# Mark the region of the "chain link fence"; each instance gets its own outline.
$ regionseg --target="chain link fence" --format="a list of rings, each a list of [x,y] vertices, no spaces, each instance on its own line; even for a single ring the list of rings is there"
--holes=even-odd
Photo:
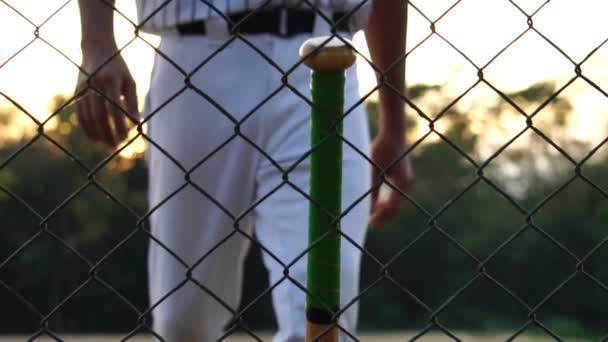
[[[603,293],[608,294],[607,284],[586,267],[590,260],[598,255],[608,240],[608,233],[584,251],[573,251],[569,245],[535,221],[539,213],[575,182],[582,182],[590,186],[606,202],[608,191],[584,172],[585,165],[605,146],[608,136],[580,157],[569,152],[544,130],[535,125],[541,112],[555,103],[574,82],[585,82],[606,98],[608,93],[584,71],[586,64],[606,43],[607,39],[592,49],[581,60],[574,59],[535,26],[535,18],[550,4],[550,0],[540,3],[534,9],[509,0],[496,1],[513,7],[527,27],[485,63],[478,63],[437,28],[447,16],[468,1],[460,0],[449,4],[439,16],[426,15],[417,1],[408,1],[410,16],[415,15],[423,19],[430,28],[428,35],[412,46],[401,59],[406,59],[432,39],[439,39],[464,58],[476,74],[476,81],[435,112],[425,111],[413,92],[409,95],[389,84],[389,88],[400,96],[410,113],[426,126],[399,158],[414,155],[431,139],[437,139],[464,160],[474,176],[436,210],[422,203],[414,195],[403,192],[388,181],[387,170],[381,168],[346,138],[341,137],[346,147],[354,150],[380,171],[382,180],[372,187],[388,186],[399,192],[409,207],[426,222],[424,227],[405,241],[399,241],[400,247],[387,258],[377,258],[378,252],[365,246],[355,246],[364,254],[364,265],[375,268],[374,276],[365,283],[358,296],[341,308],[343,312],[366,296],[382,283],[389,283],[422,312],[427,319],[412,340],[417,340],[432,332],[440,331],[450,340],[460,340],[459,335],[442,322],[442,316],[465,293],[482,280],[491,283],[512,301],[517,310],[525,312],[525,320],[506,338],[512,341],[533,328],[557,340],[565,339],[539,318],[539,312],[575,279],[583,278]],[[236,138],[246,141],[284,174],[284,182],[242,213],[233,213],[189,178],[194,169],[185,169],[159,144],[150,137],[145,127],[155,114],[189,88],[209,101],[214,99],[187,80],[213,58],[214,54],[191,71],[182,70],[185,82],[182,90],[168,97],[163,106],[153,109],[133,130],[126,143],[93,164],[74,152],[52,133],[52,122],[73,106],[76,96],[61,103],[51,115],[41,120],[4,92],[0,96],[9,102],[33,123],[37,130],[27,141],[0,159],[0,171],[28,157],[29,150],[42,141],[53,146],[58,153],[83,174],[78,187],[72,190],[58,203],[46,203],[44,198],[37,199],[35,203],[12,190],[0,176],[0,191],[4,199],[26,213],[35,230],[26,234],[28,238],[11,241],[14,245],[0,260],[0,272],[12,267],[18,267],[20,258],[40,240],[50,241],[53,248],[46,251],[62,254],[62,260],[73,259],[78,264],[86,265],[86,274],[75,288],[54,296],[57,302],[49,309],[42,309],[8,279],[0,277],[0,285],[15,303],[37,319],[37,331],[31,333],[29,341],[44,336],[60,341],[61,337],[53,328],[52,320],[73,303],[84,288],[94,285],[101,288],[122,306],[137,316],[137,323],[130,326],[131,332],[124,335],[123,341],[139,334],[157,334],[151,329],[150,314],[160,303],[151,303],[144,307],[104,278],[100,271],[109,260],[128,249],[131,244],[149,240],[180,260],[179,256],[148,231],[147,220],[157,209],[186,187],[193,187],[235,221],[233,233],[192,265],[188,265],[184,281],[198,284],[202,292],[214,298],[233,314],[234,318],[221,339],[225,339],[237,332],[244,333],[255,340],[262,341],[247,322],[247,317],[281,282],[292,282],[306,292],[305,286],[289,275],[289,268],[304,257],[314,244],[293,260],[281,260],[251,234],[239,227],[239,221],[281,187],[290,187],[309,200],[307,189],[301,189],[288,179],[291,170],[313,153],[316,147],[300,157],[291,167],[283,167],[238,128],[279,91],[270,94],[243,118],[236,118],[216,102],[216,106],[234,125],[234,134],[199,163],[197,168]],[[191,276],[191,271],[233,235],[245,237],[259,250],[270,255],[285,268],[284,277],[249,298],[240,309],[233,308]],[[569,80],[549,93],[538,105],[530,109],[488,80],[484,72],[512,46],[530,32],[537,34],[558,53],[569,61],[572,71]],[[487,157],[479,160],[439,128],[463,98],[482,85],[488,86],[525,125]],[[487,174],[491,164],[525,134],[532,134],[553,148],[559,156],[567,159],[569,176],[534,204],[525,205],[507,188]],[[141,139],[160,150],[184,172],[184,185],[156,206],[142,211],[116,192],[114,187],[103,182],[105,172],[118,172],[122,152]],[[539,300],[532,301],[521,297],[503,281],[492,275],[491,263],[517,240],[531,232],[557,248],[572,267],[559,283],[550,285]],[[473,252],[441,223],[444,214],[459,203],[467,194],[481,185],[491,189],[507,202],[521,224],[483,256]],[[430,236],[440,237],[443,244],[455,249],[473,273],[441,303],[428,303],[402,281],[399,273],[405,271],[392,266]],[[59,234],[62,211],[85,200],[92,192],[102,194],[133,223],[127,233],[93,259],[75,247],[67,228]],[[289,76],[298,65],[286,70],[278,65],[245,35],[239,33],[239,28],[266,8],[262,5],[240,21],[231,23],[233,30],[230,39],[217,46],[218,53],[237,41],[248,45],[284,76],[282,88],[289,89],[311,105],[306,94],[302,94],[289,83]],[[78,67],[79,63],[72,59],[40,34],[53,16],[73,1],[67,1],[44,21],[32,21],[9,1],[0,0],[0,6],[8,8],[12,16],[19,16],[28,22],[33,32],[30,42],[0,64],[0,70],[35,42],[42,42],[65,58],[66,62]],[[387,70],[379,70],[364,53],[354,48],[359,56],[359,62],[369,64],[380,81],[352,107],[346,109],[344,117],[370,99],[383,82]],[[120,53],[135,41],[149,45],[160,57],[170,63],[174,62],[140,34],[140,26],[114,7],[115,14],[130,22],[134,33],[131,41],[120,48]],[[331,23],[337,38],[340,21],[335,22],[318,9],[313,0],[302,0],[301,5]],[[338,220],[374,191],[370,189],[355,202],[348,205]],[[29,284],[44,292],[53,287],[48,284]],[[213,1],[201,0],[213,10],[222,13]],[[102,90],[92,87],[88,89],[113,102]],[[361,4],[345,16],[352,16],[366,1],[362,0]],[[6,229],[21,229],[20,225],[2,225]],[[157,14],[172,1],[168,0],[158,7]],[[38,170],[44,175],[44,166],[31,164]],[[354,340],[358,340],[353,332],[343,331]],[[355,243],[346,233],[340,234],[351,243]],[[2,222],[12,223],[11,217],[3,217]],[[518,277],[517,270],[511,270],[511,277]],[[3,306],[3,310],[10,314],[10,306]],[[608,341],[608,335],[598,338]],[[55,258],[51,253],[44,258]],[[31,272],[24,268],[18,272]]]

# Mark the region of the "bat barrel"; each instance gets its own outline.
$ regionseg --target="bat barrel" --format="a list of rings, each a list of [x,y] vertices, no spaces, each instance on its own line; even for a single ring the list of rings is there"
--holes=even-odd
[[[339,331],[335,324],[335,314],[340,308],[340,235],[337,230],[339,226],[336,219],[341,214],[342,172],[342,120],[344,101],[345,70],[355,62],[355,55],[348,45],[335,38],[328,41],[328,37],[319,37],[306,41],[299,50],[305,64],[312,68],[311,90],[313,106],[311,113],[312,118],[311,141],[312,153],[310,157],[310,193],[311,201],[309,209],[309,244],[311,248],[308,254],[307,285],[308,293],[306,306],[307,324],[307,334],[306,341],[335,342],[339,341]]]

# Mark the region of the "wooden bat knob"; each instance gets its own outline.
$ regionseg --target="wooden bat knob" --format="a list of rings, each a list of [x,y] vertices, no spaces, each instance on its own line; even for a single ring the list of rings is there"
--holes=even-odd
[[[302,44],[299,51],[300,57],[304,59],[305,64],[315,71],[322,72],[338,72],[343,71],[353,65],[356,59],[356,55],[351,47],[343,42],[342,40],[335,37],[328,41],[329,36],[324,36],[308,39]]]

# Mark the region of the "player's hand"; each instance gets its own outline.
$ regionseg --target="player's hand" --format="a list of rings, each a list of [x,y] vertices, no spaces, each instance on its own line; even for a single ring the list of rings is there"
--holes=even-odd
[[[369,224],[372,228],[376,229],[386,224],[398,214],[404,200],[403,196],[397,190],[390,186],[384,184],[380,187],[376,187],[372,193],[372,211]],[[392,135],[380,133],[373,141],[371,151],[371,158],[376,164],[384,169],[405,152],[406,148],[403,135]],[[403,192],[409,191],[414,178],[414,173],[409,156],[406,156],[386,171],[385,175],[393,186]],[[372,173],[372,184],[376,184],[380,179],[380,170],[374,167]],[[388,193],[383,193],[385,188]]]
[[[81,71],[78,77],[76,92],[80,97],[76,103],[77,118],[86,135],[94,141],[102,143],[108,147],[115,147],[127,137],[128,130],[126,120],[136,123],[139,119],[137,106],[136,85],[121,55],[115,55],[109,62],[108,60],[117,51],[115,47],[104,48],[100,46],[90,48],[83,48],[83,60],[80,68],[90,74],[103,65],[95,74],[89,77]]]

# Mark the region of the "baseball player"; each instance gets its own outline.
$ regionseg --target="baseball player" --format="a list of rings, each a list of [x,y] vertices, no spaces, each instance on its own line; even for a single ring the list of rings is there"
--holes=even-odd
[[[340,316],[339,325],[351,334],[355,334],[357,303],[351,304],[358,294],[361,251],[355,245],[363,245],[367,226],[380,227],[398,212],[402,199],[398,191],[390,190],[387,196],[364,195],[378,180],[378,172],[357,150],[369,155],[378,166],[385,167],[406,150],[404,143],[404,105],[400,96],[390,88],[404,89],[404,62],[398,62],[405,50],[406,2],[394,0],[317,0],[306,2],[293,0],[138,0],[137,5],[141,31],[161,35],[143,115],[148,124],[149,202],[152,239],[148,256],[150,301],[154,332],[166,342],[214,341],[221,337],[224,326],[238,312],[244,260],[254,232],[263,249],[263,261],[268,270],[278,327],[275,342],[303,341],[305,334],[305,294],[301,288],[305,284],[308,213],[308,160],[301,157],[310,149],[310,106],[304,98],[309,96],[309,68],[297,66],[299,45],[310,37],[331,34],[331,25],[308,5],[312,2],[326,17],[336,21],[345,16],[344,24],[336,27],[339,36],[350,39],[357,30],[364,28],[373,63],[382,71],[394,65],[384,76],[379,92],[381,129],[371,145],[363,105],[356,106],[344,121],[344,136],[355,148],[345,144],[343,167],[343,206],[350,209],[341,222],[341,229],[352,241],[343,238],[341,253],[341,303],[350,307]],[[88,72],[97,71],[92,77],[80,74],[76,91],[82,94],[77,104],[78,120],[89,138],[113,148],[127,136],[127,117],[138,118],[135,84],[117,48],[113,35],[113,0],[80,0],[82,27],[82,69]],[[387,171],[391,184],[407,192],[413,177],[409,159],[403,159]],[[345,108],[351,108],[360,100],[356,72],[348,70],[345,91]],[[97,94],[92,88],[102,92],[121,109]],[[242,21],[237,29],[233,24]]]

